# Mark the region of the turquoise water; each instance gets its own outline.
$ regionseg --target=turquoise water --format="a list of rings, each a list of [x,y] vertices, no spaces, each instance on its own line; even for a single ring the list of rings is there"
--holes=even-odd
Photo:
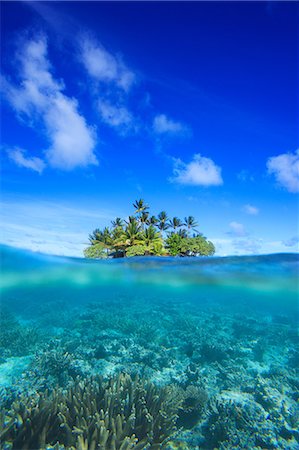
[[[144,446],[137,442],[112,444],[108,439],[106,446],[96,443],[94,448],[156,448],[219,449],[268,448],[299,449],[298,366],[298,281],[299,259],[295,254],[216,258],[140,258],[97,261],[49,256],[3,247],[1,262],[0,384],[2,403],[2,448],[52,448],[57,441],[57,448],[72,448],[63,438],[47,432],[44,445],[34,437],[28,438],[30,432],[42,434],[42,428],[36,428],[32,417],[26,430],[14,402],[57,390],[65,392],[78,382],[100,374],[105,381],[123,373],[152,382],[159,390],[167,388],[168,400],[181,398],[171,433],[157,445],[150,436]],[[13,419],[12,431],[7,431],[8,418]],[[76,448],[84,448],[77,444],[71,444]]]

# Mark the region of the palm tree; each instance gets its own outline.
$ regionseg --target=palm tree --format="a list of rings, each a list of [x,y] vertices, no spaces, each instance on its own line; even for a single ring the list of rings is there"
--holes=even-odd
[[[151,225],[144,231],[143,236],[143,240],[146,245],[146,246],[150,246],[156,243],[161,241],[161,234],[155,230],[154,226],[152,225]]]
[[[155,251],[156,251],[158,247],[159,249],[163,247],[163,243],[162,238],[160,233],[156,231],[153,225],[150,225],[144,232],[142,238],[143,236],[143,243],[146,245],[147,249],[146,254],[150,254],[154,253],[155,255]]]
[[[127,244],[131,246],[132,245],[136,245],[142,243],[142,239],[140,226],[137,224],[133,222],[129,224],[128,224],[126,228],[125,233],[127,240]]]
[[[92,246],[93,245],[97,243],[97,242],[101,242],[101,235],[102,231],[98,228],[97,228],[90,234],[89,235],[89,240]]]
[[[150,217],[149,220],[149,224],[154,225],[156,225],[158,222],[158,220],[154,215]]]
[[[188,234],[186,230],[181,228],[177,233],[180,237],[185,238],[189,237],[188,236]]]
[[[193,216],[187,216],[189,217],[185,217],[184,222],[185,220],[184,224],[188,229],[189,232],[192,228],[192,230],[197,231],[196,228],[198,225],[198,224]]]
[[[113,229],[111,233],[112,245],[113,248],[114,246],[115,241],[119,239],[123,234],[124,230],[123,226],[118,226],[114,228]]]
[[[171,219],[170,222],[170,227],[174,229],[175,232],[177,230],[175,229],[182,227],[183,225],[182,221],[178,218],[177,217],[173,217],[172,221]]]
[[[128,218],[128,220],[125,220],[125,222],[127,225],[131,223],[134,223],[138,225],[139,221],[134,216],[130,215]]]
[[[164,231],[168,229],[169,228],[169,224],[167,223],[168,217],[166,212],[164,211],[163,211],[158,214],[158,222],[157,226],[160,231]]]
[[[123,231],[119,238],[115,240],[114,245],[116,247],[120,248],[124,248],[124,249],[133,245],[137,245],[143,243],[141,231],[141,228],[136,219],[134,217],[135,221],[128,222],[126,227]]]
[[[89,235],[89,239],[92,245],[96,245],[101,244],[101,246],[102,246],[104,250],[105,248],[108,256],[108,254],[112,244],[112,239],[110,231],[108,227],[105,227],[103,230],[97,229],[94,230],[92,234]]]
[[[108,255],[110,249],[112,244],[112,240],[110,231],[108,227],[105,227],[102,233],[102,241],[106,249]]]
[[[143,211],[140,216],[139,219],[139,220],[142,225],[143,230],[144,228],[144,226],[149,224],[149,213]]]
[[[113,221],[111,223],[113,227],[113,228],[122,227],[123,227],[124,223],[122,219],[118,217]]]
[[[139,199],[141,200],[136,200],[135,203],[133,203],[134,208],[136,209],[135,214],[139,214],[148,209],[149,209],[148,205],[145,204],[143,199]]]
[[[174,217],[170,221],[166,211],[161,211],[157,217],[153,215],[149,216],[149,208],[142,198],[133,202],[135,212],[123,221],[119,216],[111,222],[112,228],[106,227],[103,229],[96,228],[89,236],[89,245],[84,251],[84,256],[92,258],[104,258],[106,253],[109,257],[133,256],[145,254],[160,255],[166,254],[165,248],[173,255],[204,255],[213,254],[215,250],[213,246],[203,235],[198,233],[196,229],[198,224],[193,216],[186,216],[183,223],[178,217]],[[164,233],[171,227],[171,232]]]
[[[168,218],[166,211],[161,211],[158,215],[158,219],[161,221],[165,222],[169,219]]]

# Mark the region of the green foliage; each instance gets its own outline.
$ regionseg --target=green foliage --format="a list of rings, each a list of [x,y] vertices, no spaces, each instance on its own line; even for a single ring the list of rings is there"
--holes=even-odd
[[[158,221],[157,226],[160,231],[164,231],[168,229],[170,226],[168,222],[168,217],[166,212],[165,211],[161,211],[158,215]]]
[[[172,256],[176,256],[180,255],[181,251],[181,249],[184,238],[180,236],[181,235],[175,233],[171,233],[167,238],[165,242],[166,243],[166,247],[169,252],[170,255]]]
[[[135,218],[132,218],[127,225],[119,240],[118,245],[120,245],[126,248],[127,247],[137,245],[142,243],[141,227]]]
[[[160,241],[154,242],[151,246],[151,254],[155,255],[156,256],[163,256],[167,255],[167,253],[166,249],[165,249],[163,244],[163,240],[161,239]]]
[[[154,215],[149,218],[149,223],[152,225],[156,225],[158,222],[158,220]]]
[[[193,216],[186,216],[183,223],[178,217],[173,217],[170,221],[166,211],[161,211],[157,217],[150,215],[148,205],[146,205],[143,199],[135,201],[133,205],[135,209],[135,214],[129,216],[127,220],[123,221],[120,217],[111,222],[113,228],[96,229],[89,236],[90,246],[83,251],[86,258],[105,258],[109,256],[115,257],[148,255],[195,256],[203,255],[205,256],[214,254],[215,248],[213,244],[200,234],[190,237],[191,230],[195,230],[198,224]],[[170,228],[174,230],[165,238],[166,231]]]
[[[143,199],[139,199],[141,200],[136,200],[134,204],[133,205],[136,210],[135,213],[138,214],[139,214],[147,210],[148,208],[149,207],[145,204]]]
[[[111,239],[113,243],[118,239],[121,238],[124,233],[124,230],[122,226],[117,226],[112,230],[111,235]]]
[[[143,242],[144,240],[145,245],[149,247],[154,244],[162,243],[162,241],[161,234],[155,230],[154,226],[152,225],[150,225],[144,232],[142,236]]]
[[[184,218],[184,224],[187,228],[189,232],[190,229],[194,229],[192,230],[196,231],[196,226],[197,228],[198,224],[193,216],[189,216]]]
[[[191,238],[182,236],[181,234],[175,233],[171,233],[166,240],[166,247],[171,255],[174,256],[182,255],[180,256],[207,256],[215,254],[215,246],[202,235],[198,235]]]
[[[203,256],[207,256],[212,255],[215,253],[215,249],[214,245],[203,236],[201,235],[197,235],[197,236],[190,238],[186,238],[182,240],[181,248],[181,252],[186,255],[192,256],[196,256],[198,255]]]
[[[144,226],[144,225],[148,225],[149,223],[149,213],[147,212],[142,212],[139,218],[140,223]]]
[[[146,254],[147,247],[145,245],[141,245],[140,244],[136,245],[133,245],[129,247],[126,251],[126,255],[127,257],[138,256],[142,256]]]
[[[173,217],[173,218],[169,223],[170,227],[174,229],[175,231],[178,228],[182,227],[183,225],[182,221],[177,217]]]
[[[123,228],[124,224],[122,219],[118,217],[113,221],[111,223],[113,228],[119,228],[117,227]]]
[[[84,249],[84,254],[85,258],[96,259],[102,259],[107,257],[107,252],[106,254],[105,248],[102,243],[95,243]]]

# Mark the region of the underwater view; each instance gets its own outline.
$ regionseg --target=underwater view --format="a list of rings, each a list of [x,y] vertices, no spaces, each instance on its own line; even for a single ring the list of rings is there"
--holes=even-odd
[[[98,261],[44,255],[2,246],[0,352],[1,432],[1,448],[6,449],[225,449],[299,449],[298,309],[298,280],[299,256],[294,254],[200,258],[142,257]]]

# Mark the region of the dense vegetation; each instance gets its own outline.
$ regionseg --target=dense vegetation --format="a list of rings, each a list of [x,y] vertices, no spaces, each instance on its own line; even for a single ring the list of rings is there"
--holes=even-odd
[[[149,214],[149,208],[141,198],[133,204],[135,210],[134,215],[129,216],[127,221],[117,217],[111,224],[111,228],[106,227],[102,230],[96,228],[89,236],[90,245],[84,251],[85,257],[90,258],[125,257],[149,255],[164,256],[197,256],[202,255],[206,256],[214,254],[215,250],[213,243],[207,240],[202,234],[197,232],[196,228],[198,225],[193,216],[186,217],[182,222],[177,216],[170,219],[165,211],[160,212],[157,217]]]

